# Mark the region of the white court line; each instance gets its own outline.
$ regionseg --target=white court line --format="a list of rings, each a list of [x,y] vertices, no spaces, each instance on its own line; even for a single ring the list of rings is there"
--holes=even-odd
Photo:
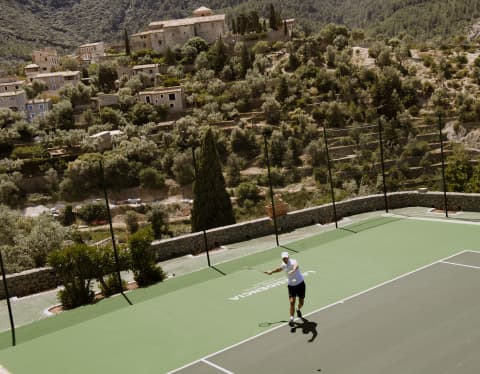
[[[467,252],[475,252],[477,251],[464,250],[443,258],[436,261],[404,274],[357,293],[335,302],[304,315],[306,317],[345,302],[354,298],[391,283],[428,268],[434,265]],[[212,357],[250,341],[269,333],[277,329],[282,328],[286,325],[282,324],[246,339],[203,357],[181,367],[168,372],[165,374],[172,374],[201,362],[206,362],[206,360]]]
[[[451,220],[444,218],[445,219],[421,217],[416,217],[398,214],[392,213],[385,213],[384,216],[388,217],[405,218],[403,219],[414,220],[424,221],[435,222],[441,222],[457,224],[474,225],[480,225],[480,222],[464,221],[459,221],[454,218]]]
[[[201,361],[221,371],[227,374],[234,374],[234,373],[223,368],[218,365],[215,364],[205,359],[202,359]]]
[[[446,261],[439,261],[442,263],[452,265],[463,267],[476,269],[480,270],[480,266],[467,265],[465,264],[457,263]]]

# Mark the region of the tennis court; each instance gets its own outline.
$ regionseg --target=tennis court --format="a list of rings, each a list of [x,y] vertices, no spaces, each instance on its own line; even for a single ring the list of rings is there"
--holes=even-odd
[[[477,352],[480,341],[480,333],[476,327],[480,322],[480,256],[478,242],[480,226],[471,222],[453,223],[442,221],[379,216],[349,226],[317,235],[173,279],[158,285],[129,293],[133,306],[129,306],[121,296],[19,328],[17,332],[17,346],[11,348],[8,332],[0,335],[0,364],[13,373],[249,373],[256,372],[355,373],[477,373],[480,366]],[[292,329],[282,321],[288,319],[288,301],[283,273],[268,276],[252,269],[269,270],[280,265],[280,252],[288,250],[299,262],[307,284],[307,295],[303,316]]]

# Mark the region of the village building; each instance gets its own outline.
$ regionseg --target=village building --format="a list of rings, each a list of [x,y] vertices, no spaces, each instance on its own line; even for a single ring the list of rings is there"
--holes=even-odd
[[[10,109],[14,111],[25,111],[26,107],[27,97],[25,90],[17,90],[19,91],[0,92],[0,108]]]
[[[46,49],[34,51],[32,55],[32,60],[33,64],[39,65],[39,70],[41,73],[45,73],[49,72],[56,71],[60,68],[61,64],[61,56],[58,55],[56,50],[52,48],[44,48]]]
[[[112,94],[98,93],[96,97],[91,98],[93,105],[94,109],[95,109],[99,111],[104,107],[117,105],[119,102],[119,95],[117,94]]]
[[[96,149],[98,152],[102,152],[109,149],[113,149],[112,148],[115,142],[115,137],[118,137],[124,133],[120,130],[112,130],[110,131],[103,131],[90,136],[94,144]]]
[[[184,110],[184,99],[183,88],[179,86],[174,87],[170,87],[157,89],[146,91],[139,92],[137,95],[137,101],[154,105],[162,105],[168,108],[169,112],[180,112]]]
[[[146,77],[150,87],[155,85],[155,79],[158,73],[160,75],[160,71],[159,64],[147,64],[145,65],[139,65],[133,66],[132,70],[132,74],[133,76],[138,75],[142,75]]]
[[[47,91],[55,92],[62,88],[65,84],[70,84],[74,85],[80,82],[80,71],[64,71],[60,72],[50,73],[45,73],[39,74],[32,78],[32,82],[36,81],[40,81],[44,82],[47,88]]]
[[[0,82],[0,93],[9,92],[14,92],[23,89],[25,85],[25,81],[23,80],[20,81],[15,79],[6,79]]]
[[[92,43],[84,44],[78,47],[78,56],[81,61],[87,61],[90,63],[99,63],[104,56],[106,55],[105,50],[105,42],[98,42]]]
[[[193,17],[183,19],[159,21],[153,22],[148,25],[148,30],[130,36],[130,44],[132,51],[136,52],[141,50],[150,49],[163,54],[169,48],[173,49],[176,46],[180,46],[184,44],[190,39],[197,36],[203,39],[209,43],[212,43],[220,37],[224,36],[229,31],[225,19],[225,14],[214,15],[211,9],[204,7],[196,9],[193,13]]]
[[[26,104],[26,109],[27,119],[29,122],[33,121],[37,117],[41,118],[45,118],[46,115],[51,108],[52,104],[51,99],[47,98],[48,99],[38,99],[28,100]]]
[[[33,64],[29,64],[24,67],[25,76],[27,77],[28,82],[32,82],[32,78],[40,73],[40,69],[39,65],[35,64],[31,63]]]

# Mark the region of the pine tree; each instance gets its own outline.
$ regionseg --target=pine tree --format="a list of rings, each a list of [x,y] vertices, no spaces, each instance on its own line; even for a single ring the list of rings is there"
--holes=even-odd
[[[197,175],[193,190],[194,194],[194,201],[191,216],[192,231],[194,232],[220,226],[235,224],[235,219],[229,195],[226,190],[226,186],[221,167],[213,133],[209,127],[204,136],[202,142],[201,156],[199,162]]]

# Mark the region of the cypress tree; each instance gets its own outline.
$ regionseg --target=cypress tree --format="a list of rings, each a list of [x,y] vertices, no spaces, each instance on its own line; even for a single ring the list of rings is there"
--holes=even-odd
[[[128,56],[130,56],[131,53],[130,48],[128,34],[126,28],[124,30],[125,49],[125,54]]]
[[[235,219],[229,195],[226,190],[226,186],[221,167],[213,133],[210,127],[206,132],[202,140],[201,156],[199,162],[197,175],[193,190],[194,194],[194,201],[191,216],[192,231],[194,232],[220,226],[235,224]]]
[[[273,4],[270,4],[269,11],[269,24],[271,29],[273,30],[277,30],[277,18]]]
[[[288,84],[286,78],[283,76],[282,76],[278,85],[277,89],[277,93],[276,98],[279,102],[283,103],[288,96],[289,92],[288,91]]]
[[[251,68],[252,66],[252,61],[251,57],[250,52],[246,44],[247,43],[243,43],[241,53],[241,57],[242,77],[245,77],[247,70]]]

